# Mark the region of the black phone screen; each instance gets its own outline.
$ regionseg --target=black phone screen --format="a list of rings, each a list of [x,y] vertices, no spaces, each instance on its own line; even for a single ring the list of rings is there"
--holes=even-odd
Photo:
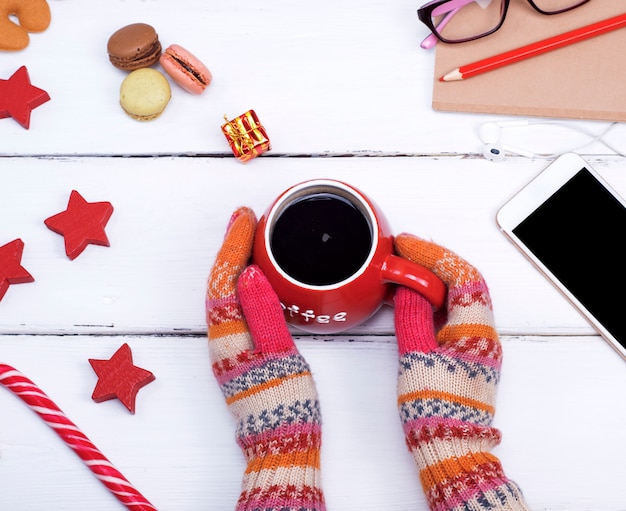
[[[622,293],[626,291],[626,251],[624,245],[624,236],[626,232],[626,209],[586,168],[582,168],[554,194],[515,228],[513,232],[602,325],[626,349],[626,301]]]

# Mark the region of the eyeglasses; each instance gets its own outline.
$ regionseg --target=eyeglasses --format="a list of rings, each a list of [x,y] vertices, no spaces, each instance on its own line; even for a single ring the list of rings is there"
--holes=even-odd
[[[422,48],[430,48],[439,40],[446,43],[460,43],[477,39],[489,35],[501,27],[505,19],[510,0],[432,0],[417,10],[419,20],[429,28],[432,34],[422,42]],[[589,2],[589,0],[528,0],[529,4],[539,13],[547,15],[559,14],[576,8]]]

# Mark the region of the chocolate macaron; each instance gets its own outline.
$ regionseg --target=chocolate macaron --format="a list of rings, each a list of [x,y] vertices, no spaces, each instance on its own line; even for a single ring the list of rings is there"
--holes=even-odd
[[[125,71],[130,71],[151,66],[158,61],[162,53],[162,47],[155,29],[150,25],[143,23],[134,23],[121,28],[111,35],[108,41],[107,48],[110,61],[116,67]]]

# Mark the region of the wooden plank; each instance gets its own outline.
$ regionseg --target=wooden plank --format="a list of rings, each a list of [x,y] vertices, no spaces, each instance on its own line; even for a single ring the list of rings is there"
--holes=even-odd
[[[170,2],[131,0],[92,0],[88,2],[51,0],[52,24],[43,34],[33,34],[27,50],[1,55],[0,78],[6,79],[22,65],[27,65],[33,84],[47,91],[52,100],[34,111],[29,131],[9,119],[0,121],[0,154],[60,155],[85,154],[232,154],[220,129],[224,113],[232,118],[254,107],[268,131],[275,154],[407,153],[411,154],[480,153],[482,146],[475,131],[484,118],[460,114],[451,116],[431,110],[434,53],[422,50],[418,44],[427,31],[417,19],[415,1],[400,0],[391,4],[383,0],[301,3],[279,0],[263,6],[253,0],[240,0],[236,7],[198,0],[179,0],[174,8]],[[181,44],[204,61],[214,75],[214,82],[201,97],[194,96],[173,85],[171,102],[160,119],[142,124],[127,117],[118,105],[119,87],[126,73],[110,65],[105,48],[110,34],[125,25],[139,21],[153,24],[163,45]],[[530,143],[530,150],[554,152],[586,139],[564,129],[550,130],[539,128],[513,133],[513,142],[505,136],[510,146],[523,145],[525,131],[539,135]],[[596,133],[607,123],[581,125]],[[59,57],[71,59],[59,72]]]
[[[205,283],[230,213],[245,203],[260,215],[281,191],[298,182],[318,177],[329,177],[347,181],[370,195],[386,214],[395,232],[409,232],[432,239],[464,256],[483,272],[491,288],[499,328],[505,333],[593,332],[583,319],[517,251],[496,228],[495,213],[502,203],[545,166],[545,162],[512,160],[496,167],[480,159],[442,158],[310,158],[264,159],[243,167],[232,158],[12,158],[1,160],[3,181],[10,184],[0,205],[0,232],[5,243],[19,237],[25,242],[22,263],[35,279],[34,283],[11,286],[1,302],[0,329],[6,333],[148,333],[205,332],[204,301]],[[65,256],[63,238],[45,227],[44,219],[66,208],[70,190],[78,190],[88,202],[108,201],[116,208],[106,228],[111,247],[91,245],[73,262]],[[626,188],[625,163],[617,159],[597,164],[598,169],[622,193]],[[363,332],[391,334],[394,326],[388,309],[364,326]]]
[[[245,462],[234,441],[234,424],[210,371],[207,344],[203,337],[79,336],[1,336],[2,363],[11,364],[37,383],[147,498],[161,510],[234,509]],[[498,396],[495,425],[503,431],[503,443],[493,452],[501,458],[508,476],[522,486],[531,509],[567,509],[571,511],[613,511],[623,504],[622,482],[626,475],[621,459],[626,410],[615,399],[626,392],[624,362],[598,337],[563,337],[503,337],[504,365]],[[396,347],[393,337],[355,337],[340,340],[299,337],[295,342],[311,365],[319,391],[324,419],[322,462],[323,478],[329,509],[358,510],[399,509],[427,510],[413,462],[405,448],[395,403]],[[3,419],[0,428],[0,508],[12,508],[18,500],[25,510],[61,506],[66,510],[112,510],[118,504],[75,455],[20,401],[5,389],[0,394]],[[87,358],[106,358],[125,342],[131,346],[135,363],[152,371],[157,379],[138,393],[136,414],[131,416],[120,402],[93,403],[90,396],[97,379]]]

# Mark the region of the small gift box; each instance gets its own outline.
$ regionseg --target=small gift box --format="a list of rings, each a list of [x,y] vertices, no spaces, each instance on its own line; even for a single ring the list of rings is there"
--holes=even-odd
[[[249,110],[243,114],[229,121],[225,115],[226,123],[220,126],[227,139],[235,156],[242,162],[246,162],[253,158],[262,154],[271,149],[269,139],[264,128],[259,121],[254,110]]]

